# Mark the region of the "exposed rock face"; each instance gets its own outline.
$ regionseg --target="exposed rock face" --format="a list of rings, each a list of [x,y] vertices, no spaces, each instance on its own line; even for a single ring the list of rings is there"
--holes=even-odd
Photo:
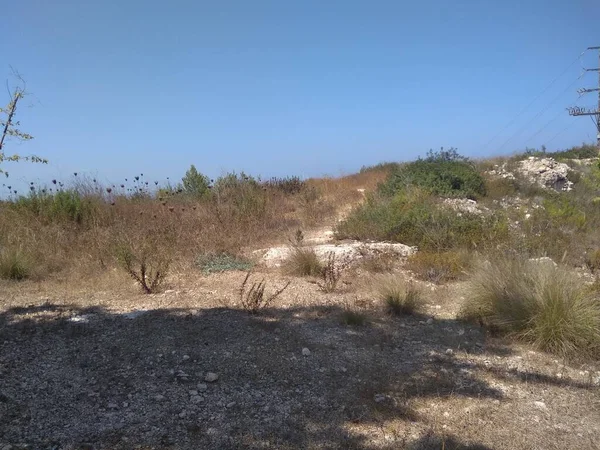
[[[531,156],[525,160],[519,162],[518,171],[532,182],[546,188],[551,188],[560,191],[568,191],[572,189],[573,183],[568,180],[567,176],[570,169],[568,165],[556,161],[552,158],[540,158]]]
[[[333,253],[337,259],[349,262],[357,261],[365,256],[380,253],[391,253],[401,257],[406,257],[416,252],[417,248],[398,243],[387,243],[383,242],[367,243],[355,241],[353,242],[320,244],[312,246],[320,260],[326,261],[329,254]],[[268,267],[279,267],[291,254],[293,250],[290,246],[280,246],[254,252],[262,255],[262,262]]]

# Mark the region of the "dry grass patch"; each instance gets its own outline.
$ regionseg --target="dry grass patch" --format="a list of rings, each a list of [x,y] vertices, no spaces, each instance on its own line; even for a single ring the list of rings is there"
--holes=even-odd
[[[543,350],[565,356],[584,355],[599,355],[600,345],[600,298],[598,292],[590,289],[577,274],[562,267],[557,267],[549,263],[516,259],[499,259],[494,262],[482,262],[469,282],[461,315],[465,318],[478,321],[494,329],[530,343]]]
[[[472,264],[472,257],[468,252],[464,251],[432,252],[421,251],[410,256],[407,260],[407,268],[413,272],[420,279],[438,284],[458,279],[464,276]]]
[[[20,249],[9,249],[5,248],[5,249],[0,250],[0,278],[10,280],[20,281],[29,277],[32,271],[31,267],[30,260]]]
[[[374,283],[374,287],[380,300],[384,303],[389,312],[395,315],[408,315],[413,314],[419,310],[422,306],[423,302],[422,290],[412,280],[408,281],[402,276],[392,274],[377,277]]]

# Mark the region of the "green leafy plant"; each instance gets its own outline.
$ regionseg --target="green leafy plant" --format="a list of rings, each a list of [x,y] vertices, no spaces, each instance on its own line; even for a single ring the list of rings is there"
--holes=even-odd
[[[252,267],[252,263],[248,260],[224,253],[222,254],[204,254],[199,256],[196,260],[196,265],[201,269],[204,274],[219,273],[227,271],[249,271]]]
[[[263,279],[259,282],[255,282],[247,289],[247,285],[251,275],[251,272],[249,271],[243,281],[239,291],[240,303],[244,310],[245,310],[252,314],[257,314],[263,309],[267,307],[292,283],[288,281],[282,288],[269,295],[264,294],[267,285],[265,280]]]

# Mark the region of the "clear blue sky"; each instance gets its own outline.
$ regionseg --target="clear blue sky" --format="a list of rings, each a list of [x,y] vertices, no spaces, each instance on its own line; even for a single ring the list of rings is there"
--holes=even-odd
[[[18,114],[24,130],[36,136],[34,141],[17,145],[9,142],[6,152],[36,153],[50,159],[49,167],[8,164],[12,179],[43,179],[84,171],[115,182],[142,172],[150,179],[180,178],[191,163],[211,177],[229,169],[267,176],[293,174],[304,176],[347,173],[380,161],[412,159],[432,148],[456,146],[464,155],[479,156],[506,153],[529,146],[540,146],[570,124],[548,147],[553,149],[596,139],[593,124],[588,118],[573,119],[560,111],[577,99],[576,88],[597,85],[597,75],[588,74],[568,89],[581,73],[581,63],[573,64],[540,99],[490,145],[484,145],[590,45],[600,45],[600,3],[596,0],[560,0],[282,1],[102,0],[19,0],[6,4],[2,11],[0,53],[6,79],[12,65],[25,77],[32,95]],[[558,101],[502,149],[502,144],[559,95]],[[597,66],[597,55],[589,52],[580,60],[588,67]],[[527,139],[557,114],[558,118],[536,137]],[[595,106],[592,95],[578,104]]]

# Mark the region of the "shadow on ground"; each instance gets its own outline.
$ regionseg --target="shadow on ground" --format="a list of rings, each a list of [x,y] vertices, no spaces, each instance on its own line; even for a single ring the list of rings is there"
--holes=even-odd
[[[237,310],[216,308],[196,311],[176,309],[150,311],[133,318],[96,308],[84,309],[49,304],[37,307],[15,308],[0,314],[0,443],[27,444],[32,448],[146,448],[335,448],[486,449],[481,444],[429,433],[416,436],[399,434],[392,442],[366,431],[392,420],[429,426],[410,406],[416,398],[460,396],[500,399],[502,394],[474,375],[447,348],[482,353],[484,336],[480,329],[451,320],[437,320],[428,325],[424,317],[385,319],[358,328],[340,325],[341,309],[331,307],[272,310],[256,317]],[[216,382],[205,382],[207,372],[219,374]],[[511,379],[519,374],[504,374]],[[311,355],[302,354],[305,347]]]

